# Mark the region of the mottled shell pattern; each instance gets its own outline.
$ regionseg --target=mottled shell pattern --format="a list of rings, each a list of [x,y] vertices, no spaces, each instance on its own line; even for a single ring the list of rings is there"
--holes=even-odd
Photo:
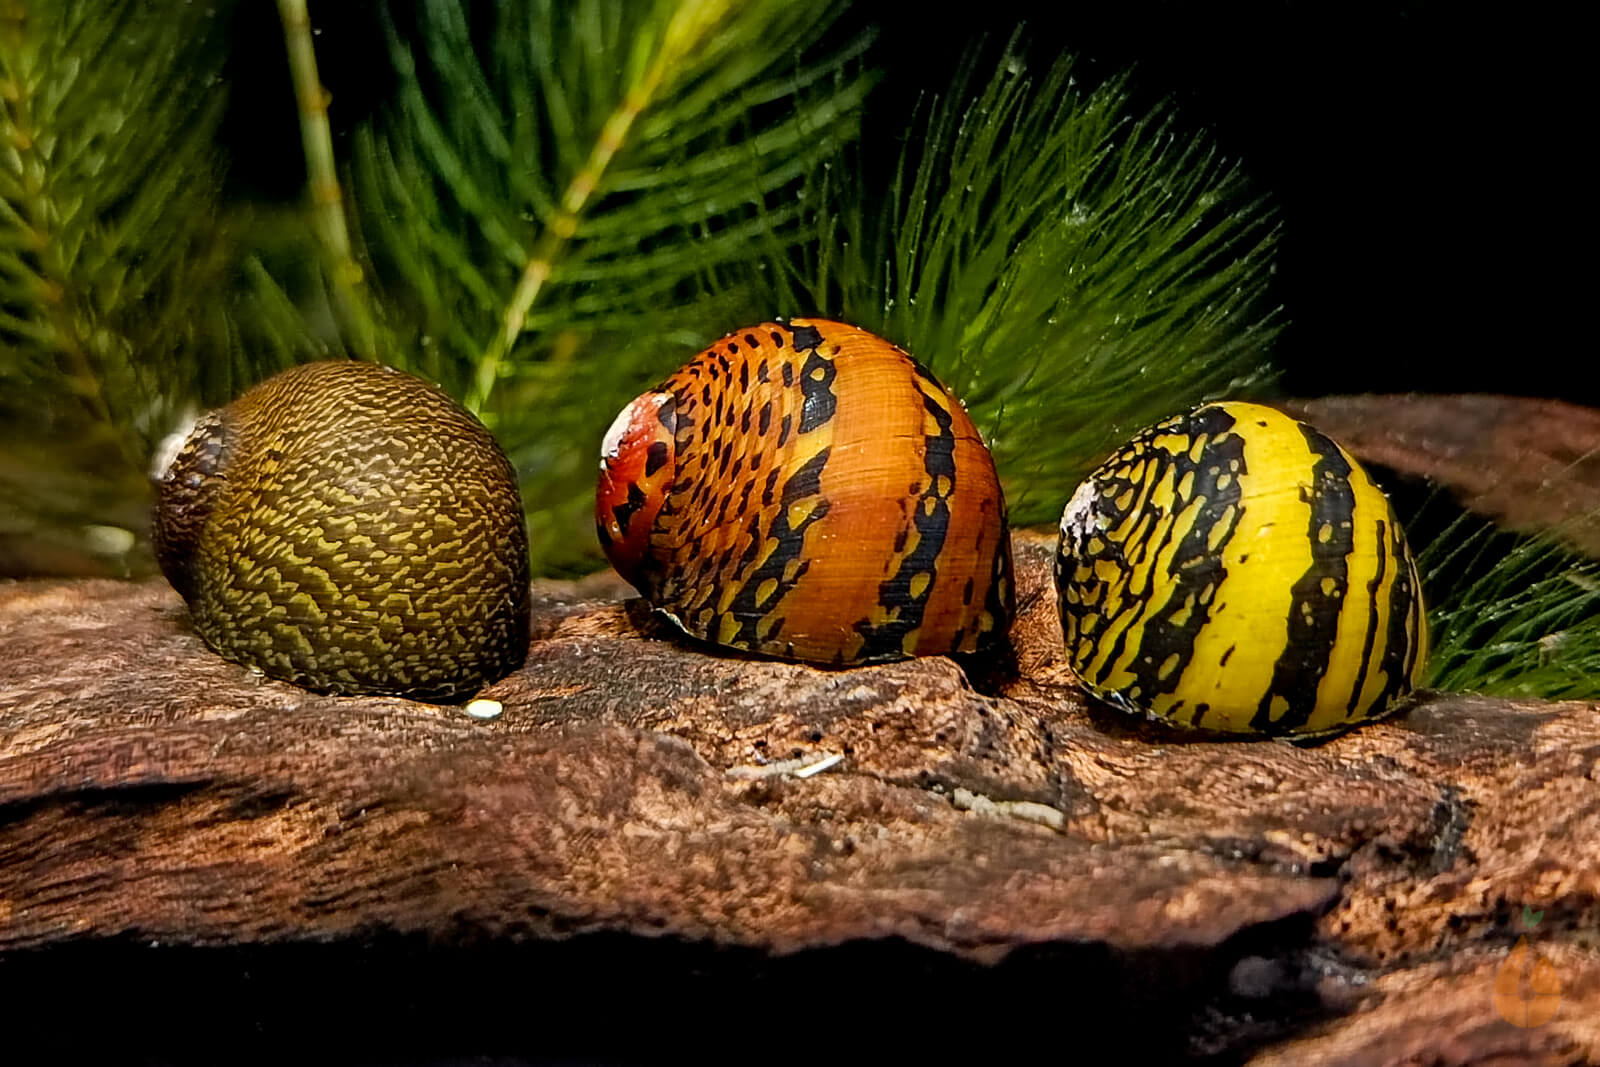
[[[1212,403],[1144,430],[1079,486],[1063,514],[1056,573],[1067,654],[1085,686],[1114,704],[1183,726],[1243,734],[1323,734],[1383,715],[1415,685],[1427,654],[1428,636],[1416,565],[1387,498],[1348,453],[1319,431],[1270,408],[1244,403]]]
[[[344,694],[381,693],[444,701],[463,698],[521,665],[530,639],[527,536],[514,470],[488,432],[441,390],[394,369],[350,360],[303,365],[270,378],[201,420],[159,480],[153,535],[161,570],[188,603],[195,629],[222,656],[307,688]]]
[[[840,665],[984,649],[1001,640],[1011,618],[1013,592],[1004,500],[991,456],[960,403],[908,354],[879,337],[840,322],[799,319],[732,332],[622,411],[603,443],[596,507],[598,536],[614,567],[652,604],[697,638],[766,655]]]

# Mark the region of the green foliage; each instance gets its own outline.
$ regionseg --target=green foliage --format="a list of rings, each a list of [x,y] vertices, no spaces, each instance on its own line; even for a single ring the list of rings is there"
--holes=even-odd
[[[137,525],[142,503],[142,472],[150,441],[167,430],[173,405],[194,396],[194,383],[208,371],[204,341],[215,322],[207,301],[223,268],[212,226],[219,170],[211,146],[221,101],[207,15],[166,4],[106,4],[84,0],[11,2],[0,9],[0,428],[0,496],[14,502],[0,535],[38,523],[107,522]],[[56,476],[64,465],[50,453],[72,449],[71,477]]]
[[[1426,590],[1439,598],[1429,615],[1433,644],[1426,681],[1430,687],[1512,697],[1594,699],[1600,677],[1600,562],[1577,555],[1550,537],[1506,534],[1485,523],[1461,518],[1429,543],[1418,558]]]
[[[536,567],[545,573],[597,566],[590,519],[596,445],[617,408],[723,332],[774,315],[816,314],[853,321],[908,348],[962,396],[996,453],[1016,523],[1053,522],[1078,479],[1134,430],[1205,398],[1251,392],[1271,379],[1268,355],[1282,319],[1265,294],[1280,231],[1272,210],[1208,138],[1183,132],[1168,106],[1136,114],[1125,80],[1080,84],[1067,58],[1030,72],[1013,42],[991,72],[972,59],[908,114],[873,113],[875,134],[904,148],[883,176],[857,138],[876,71],[869,38],[840,31],[837,0],[417,0],[416,27],[384,23],[398,90],[382,119],[349,140],[350,241],[326,196],[318,213],[219,204],[216,139],[221,51],[207,5],[5,0],[0,16],[0,567],[9,535],[33,525],[141,527],[149,452],[183,408],[220,402],[279,365],[368,349],[443,384],[493,426],[521,473]],[[1593,695],[1600,675],[1600,567],[1538,542],[1454,527],[1422,554],[1435,603],[1431,684],[1513,695]],[[283,1],[303,113],[321,97],[302,4]],[[305,125],[317,187],[332,187],[329,130]]]
[[[938,102],[905,122],[905,154],[887,187],[875,187],[842,151],[868,78],[848,73],[852,50],[798,61],[824,22],[819,5],[749,5],[690,63],[656,84],[645,75],[672,36],[671,23],[690,7],[591,2],[502,6],[485,64],[474,59],[472,26],[454,1],[428,5],[421,66],[398,38],[391,41],[402,76],[399,121],[357,143],[357,187],[382,272],[403,281],[427,345],[421,368],[477,402],[525,474],[537,557],[582,540],[592,475],[592,444],[622,402],[721,332],[780,312],[833,314],[884,333],[932,366],[964,399],[993,445],[1020,522],[1052,521],[1076,481],[1128,432],[1212,393],[1262,379],[1277,317],[1261,303],[1278,231],[1236,167],[1208,143],[1178,136],[1170,111],[1131,118],[1122,82],[1083,89],[1064,60],[1031,80],[1014,53],[976,90],[970,63]],[[650,106],[624,121],[641,81],[653,85]],[[759,47],[767,40],[795,41],[791,51]],[[538,285],[524,312],[530,276]]]
[[[793,193],[807,174],[857,133],[859,109],[872,79],[855,68],[864,39],[822,53],[814,47],[835,13],[833,1],[587,0],[499,4],[486,26],[474,24],[460,0],[428,0],[416,51],[391,28],[390,47],[401,80],[397,105],[382,129],[360,131],[354,153],[355,191],[379,277],[390,283],[391,306],[415,323],[414,342],[397,345],[396,359],[445,384],[494,427],[522,472],[535,560],[545,569],[592,567],[599,559],[590,532],[595,455],[601,434],[618,407],[718,332],[773,313],[751,261],[751,246],[789,248],[806,236]]]
[[[485,37],[487,56],[479,59],[465,3],[431,0],[423,8],[421,48],[426,65],[391,31],[390,45],[401,79],[397,112],[381,132],[362,131],[355,152],[356,189],[382,273],[399,281],[435,347],[427,366],[488,413],[501,376],[515,377],[549,357],[564,331],[621,337],[681,328],[702,335],[695,303],[742,287],[753,235],[795,240],[797,213],[782,194],[856,132],[856,115],[869,81],[846,72],[859,46],[808,57],[806,50],[828,25],[831,2],[681,0],[675,3],[593,0],[499,4]],[[609,373],[627,372],[608,348]]]
[[[1239,167],[1205,139],[1180,135],[1169,108],[1133,116],[1122,79],[1089,88],[1077,83],[1071,58],[1060,59],[1035,78],[1024,73],[1020,57],[1007,53],[985,86],[973,92],[971,64],[911,128],[890,189],[879,192],[830,176],[815,198],[825,236],[799,271],[797,304],[829,309],[898,342],[937,372],[965,403],[994,450],[1016,524],[1054,522],[1076,483],[1131,432],[1210,396],[1238,394],[1264,380],[1280,316],[1263,302],[1279,232],[1273,214],[1249,187]]]

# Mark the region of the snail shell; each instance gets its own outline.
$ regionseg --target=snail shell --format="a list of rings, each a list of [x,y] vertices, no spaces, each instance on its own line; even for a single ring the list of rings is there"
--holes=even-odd
[[[1076,491],[1062,516],[1056,575],[1067,654],[1086,687],[1114,704],[1183,726],[1246,734],[1321,734],[1381,716],[1415,685],[1426,656],[1427,630],[1416,565],[1388,500],[1350,455],[1319,431],[1272,409],[1248,403],[1209,404],[1143,431],[1096,470]]]
[[[1004,501],[991,456],[960,403],[907,353],[870,333],[836,321],[797,319],[787,323],[766,323],[731,333],[621,411],[603,442],[597,497],[598,538],[617,571],[694,638],[777,657],[840,665],[979,650],[1002,638],[1012,613],[1011,567]]]
[[[311,689],[346,694],[379,693],[442,701],[462,698],[520,666],[529,642],[529,584],[526,534],[515,472],[491,436],[472,416],[434,386],[391,368],[348,360],[298,366],[258,384],[224,407],[203,417],[159,478],[153,537],[161,569],[188,604],[195,628],[211,648],[231,660]]]

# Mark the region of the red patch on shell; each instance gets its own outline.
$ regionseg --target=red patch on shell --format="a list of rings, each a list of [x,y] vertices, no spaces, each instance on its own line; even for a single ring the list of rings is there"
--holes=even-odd
[[[596,526],[601,545],[616,571],[637,587],[642,579],[641,571],[654,521],[673,477],[674,439],[663,417],[663,408],[673,400],[668,393],[646,393],[636,398],[618,414],[603,441],[596,495]]]

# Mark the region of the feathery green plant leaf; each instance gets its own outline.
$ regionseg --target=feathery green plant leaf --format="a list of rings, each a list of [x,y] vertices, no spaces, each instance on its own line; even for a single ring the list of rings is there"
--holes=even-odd
[[[719,331],[771,313],[769,248],[787,249],[806,236],[795,195],[805,178],[857,134],[859,110],[872,78],[854,68],[865,41],[811,54],[837,9],[832,0],[652,0],[499,2],[487,24],[474,23],[461,0],[426,0],[415,50],[390,26],[390,47],[400,81],[398,108],[382,131],[360,130],[354,151],[354,178],[365,238],[398,312],[418,323],[414,342],[396,344],[395,356],[462,396],[493,426],[524,477],[535,559],[545,568],[591,568],[599,558],[589,536],[596,445],[621,404]]]
[[[1572,552],[1551,536],[1527,536],[1500,532],[1484,521],[1462,517],[1426,545],[1418,556],[1425,589],[1438,601],[1429,613],[1433,645],[1426,682],[1430,687],[1509,697],[1592,699],[1600,692],[1600,562]]]
[[[799,269],[794,303],[827,309],[891,338],[931,366],[965,402],[995,453],[1016,523],[1053,522],[1076,483],[1131,431],[1221,391],[1238,392],[1264,380],[1279,315],[1262,304],[1278,233],[1273,214],[1250,189],[1239,167],[1207,142],[1180,135],[1168,108],[1142,118],[1129,115],[1128,93],[1120,79],[1090,89],[1077,84],[1070,59],[1061,59],[1034,80],[1009,53],[985,86],[973,94],[971,63],[913,127],[886,202],[841,185],[833,172],[816,195],[827,234]],[[848,206],[828,219],[826,206],[839,198]]]
[[[198,227],[215,195],[215,170],[209,151],[221,96],[213,87],[214,71],[195,55],[202,19],[160,18],[146,6],[69,2],[9,5],[0,23],[0,135],[9,148],[0,157],[0,299],[5,309],[0,335],[6,355],[0,374],[31,383],[54,379],[85,413],[107,430],[149,424],[133,413],[166,395],[170,381],[158,372],[165,365],[140,346],[173,350],[172,321],[149,316],[149,308],[170,308],[167,289],[180,283],[185,260],[203,239]],[[143,458],[130,440],[128,459]]]
[[[206,41],[212,16],[160,3],[10,2],[0,14],[0,218],[0,414],[11,460],[0,474],[0,493],[19,502],[17,522],[101,518],[124,524],[144,503],[143,471],[151,442],[168,429],[171,408],[193,398],[209,362],[199,355],[216,323],[208,302],[225,270],[211,227],[218,189],[212,142],[222,96]]]
[[[401,82],[398,114],[382,134],[363,130],[356,145],[355,174],[374,253],[385,273],[402,281],[428,335],[440,348],[442,378],[490,418],[502,412],[494,397],[503,376],[530,375],[563,330],[618,336],[696,321],[677,309],[742,288],[754,237],[774,230],[794,240],[798,213],[782,194],[855,132],[855,117],[870,80],[845,73],[861,45],[801,60],[831,20],[832,0],[693,0],[500,3],[485,34],[459,0],[429,0],[423,6],[421,60],[391,28],[391,47]],[[622,352],[611,350],[612,377],[635,381],[644,353],[618,366]],[[545,408],[588,399],[564,394],[558,382]]]
[[[1018,523],[1053,520],[1076,481],[1132,430],[1204,398],[1261,384],[1279,316],[1263,299],[1279,231],[1271,211],[1211,143],[1182,135],[1169,107],[1135,116],[1123,80],[1082,87],[1065,59],[1034,75],[1010,51],[981,85],[972,63],[907,123],[899,166],[882,185],[841,164],[874,76],[862,66],[865,38],[819,47],[837,9],[833,0],[421,0],[415,45],[392,25],[387,38],[401,87],[389,124],[357,133],[352,167],[359,208],[353,249],[334,248],[335,267],[378,266],[370,323],[353,320],[305,214],[219,213],[213,143],[221,96],[206,9],[143,1],[9,0],[0,14],[0,570],[9,534],[51,521],[100,553],[125,552],[145,506],[145,458],[180,406],[225,400],[271,367],[332,354],[353,333],[376,335],[357,344],[442,382],[491,419],[524,476],[532,546],[541,570],[580,569],[599,559],[588,535],[595,442],[620,403],[723,330],[783,311],[845,317],[905,345],[962,395],[994,448]],[[1542,541],[1456,526],[1422,550],[1433,601],[1431,685],[1507,695],[1593,697],[1600,679],[1600,566]],[[288,0],[304,96],[314,97],[302,2]],[[317,128],[315,180],[331,189],[331,138]]]

